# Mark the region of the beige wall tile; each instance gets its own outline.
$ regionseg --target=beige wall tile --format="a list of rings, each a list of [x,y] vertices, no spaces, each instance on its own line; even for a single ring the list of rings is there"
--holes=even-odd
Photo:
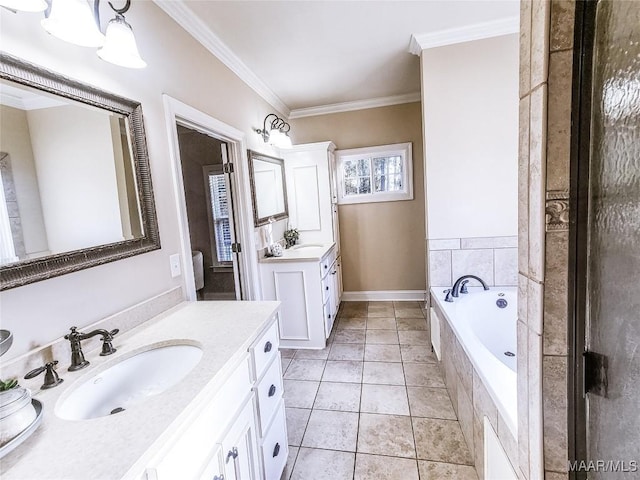
[[[521,273],[528,274],[528,216],[529,202],[528,198],[529,194],[529,134],[530,112],[530,97],[526,95],[519,103],[519,158],[518,162],[519,166],[518,171],[518,241],[519,257],[518,268]]]
[[[428,239],[428,251],[439,250],[447,250],[460,249],[460,238],[454,238],[450,239]]]
[[[520,468],[527,478],[529,474],[529,415],[528,411],[529,407],[528,398],[528,375],[519,374],[517,377],[517,392],[518,430],[518,455]],[[518,350],[517,363],[517,372],[528,372],[528,328],[525,323],[518,321],[517,326],[517,346]]]
[[[475,450],[473,428],[474,416],[474,411],[471,398],[465,393],[464,389],[458,388],[458,421],[468,447],[472,455]]]
[[[531,19],[532,23],[531,28],[531,90],[547,81],[548,69],[549,35],[550,13],[550,0],[535,0],[532,5],[532,10]]]
[[[543,318],[542,320],[543,308],[543,294],[544,286],[536,281],[531,280],[528,282],[527,305],[527,325],[540,336],[542,333],[542,326]]]
[[[437,250],[428,252],[429,260],[429,286],[443,287],[452,285],[451,260],[451,250]]]
[[[444,365],[444,374],[446,387],[452,402],[455,413],[458,415],[458,398],[457,398],[460,381],[459,377],[457,373],[453,364],[452,360],[448,360]]]
[[[460,379],[460,385],[465,391],[468,397],[471,398],[473,390],[473,367],[469,359],[457,338],[454,338],[453,345],[453,362]]]
[[[543,351],[545,355],[566,355],[568,350],[567,339],[568,317],[567,281],[568,275],[568,232],[547,232],[546,239],[546,264],[544,294],[544,301]]]
[[[573,46],[575,8],[575,0],[553,0],[551,4],[550,37],[550,52],[561,50],[572,49]]]
[[[497,429],[498,425],[498,411],[493,401],[481,379],[474,369],[473,376],[473,388],[472,401],[475,414],[479,416],[479,418],[487,417],[494,428]]]
[[[573,53],[570,49],[550,54],[548,92],[549,96],[548,107],[546,184],[548,190],[569,190],[569,164],[571,123],[572,73],[572,59]]]
[[[499,440],[514,470],[517,471],[518,463],[518,447],[516,439],[509,429],[501,415],[498,415],[497,434]]]
[[[531,72],[531,22],[532,4],[531,0],[522,0],[520,4],[520,52],[519,56],[520,60],[520,72],[519,77],[520,81],[519,86],[520,98],[524,97],[530,90]]]
[[[542,368],[541,337],[532,330],[528,328],[528,401],[529,423],[528,427],[529,435],[529,478],[533,480],[542,477],[543,469],[543,456],[542,397]]]
[[[530,277],[539,281],[544,281],[544,269],[543,265],[544,251],[545,216],[545,194],[546,136],[547,88],[545,84],[533,92],[531,96],[530,127],[529,185],[529,237],[528,241],[529,253],[529,271]]]
[[[456,250],[452,251],[452,278],[454,281],[461,276],[467,274],[472,274],[478,276],[489,285],[494,285],[494,274],[493,251],[490,249],[475,249],[471,250]]]
[[[566,471],[568,458],[567,413],[567,358],[563,356],[543,356],[543,407],[544,429],[544,469],[559,472]]]
[[[477,473],[480,479],[485,479],[484,472],[484,423],[482,418],[476,415],[474,418],[474,461]]]
[[[497,248],[504,248],[517,247],[517,236],[501,236],[499,237],[484,237],[462,238],[461,241],[461,249],[474,249]]]
[[[528,306],[527,302],[528,296],[528,287],[529,279],[525,276],[520,273],[518,281],[518,319],[526,325],[527,325],[528,321],[527,314],[528,316]],[[518,349],[518,352],[522,351],[526,353],[526,349],[522,350]]]
[[[494,283],[498,286],[512,286],[517,285],[518,279],[518,248],[498,248],[494,250],[494,264],[495,274]]]

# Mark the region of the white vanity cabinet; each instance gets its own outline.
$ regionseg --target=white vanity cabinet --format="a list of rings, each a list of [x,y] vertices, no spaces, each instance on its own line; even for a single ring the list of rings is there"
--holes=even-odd
[[[222,385],[212,386],[197,399],[179,428],[169,440],[165,442],[146,469],[146,480],[172,480],[179,478],[206,480],[246,480],[251,479],[278,480],[285,466],[288,453],[288,445],[284,412],[282,375],[279,348],[277,313],[272,318],[266,331],[240,357],[239,363],[230,373]]]
[[[330,334],[339,308],[341,296],[341,280],[340,259],[337,255],[336,246],[332,243],[321,247],[286,250],[282,257],[261,259],[260,267],[263,296],[265,300],[279,300],[281,304],[279,327],[281,345],[286,348],[300,348],[321,349],[326,346],[326,340]]]
[[[335,168],[334,143],[328,142],[322,142],[296,145],[292,148],[282,152],[284,160],[290,225],[298,229],[300,233],[299,244],[332,242],[336,244],[336,251],[340,253],[340,246]]]

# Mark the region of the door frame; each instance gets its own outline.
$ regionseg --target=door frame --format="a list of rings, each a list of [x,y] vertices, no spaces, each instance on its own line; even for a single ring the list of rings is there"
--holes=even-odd
[[[584,374],[584,353],[586,349],[586,325],[588,240],[589,172],[591,128],[591,117],[592,75],[597,0],[587,0],[583,2],[576,2],[574,40],[570,158],[570,211],[569,234],[568,301],[568,373],[567,377],[568,397],[568,460],[572,462],[588,461],[587,436],[588,432]],[[570,480],[582,480],[587,478],[587,471],[569,471]]]
[[[163,100],[169,144],[169,149],[179,229],[180,249],[183,260],[183,285],[188,302],[197,300],[192,262],[187,261],[191,258],[191,248],[180,153],[178,139],[177,124],[181,125],[212,137],[226,143],[228,147],[229,162],[233,163],[235,175],[231,176],[234,195],[234,215],[236,219],[236,237],[242,246],[242,253],[238,255],[239,272],[241,279],[241,297],[245,300],[259,300],[261,296],[258,267],[258,259],[253,228],[253,215],[250,192],[248,164],[245,133],[164,93]]]

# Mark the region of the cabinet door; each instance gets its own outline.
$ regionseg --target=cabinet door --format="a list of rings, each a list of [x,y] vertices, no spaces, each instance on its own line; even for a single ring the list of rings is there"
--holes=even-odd
[[[199,477],[199,480],[225,480],[226,477],[224,476],[225,470],[224,465],[224,461],[222,453],[222,445],[217,445],[211,458],[202,473]]]
[[[225,473],[224,480],[252,480],[259,477],[257,439],[253,405],[254,397],[252,394],[249,400],[242,409],[231,427],[221,442]]]

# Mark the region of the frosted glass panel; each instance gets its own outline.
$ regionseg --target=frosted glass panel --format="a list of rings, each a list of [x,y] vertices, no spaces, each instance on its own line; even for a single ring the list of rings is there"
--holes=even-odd
[[[588,402],[589,435],[588,454],[590,459],[625,462],[638,461],[638,433],[640,429],[640,363],[638,355],[640,348],[640,296],[637,291],[640,267],[640,1],[599,1],[597,13],[593,76],[592,123],[589,199],[588,303],[587,307],[588,349],[608,356],[608,397],[589,395]],[[637,474],[602,470],[588,473],[590,479],[636,478]]]

